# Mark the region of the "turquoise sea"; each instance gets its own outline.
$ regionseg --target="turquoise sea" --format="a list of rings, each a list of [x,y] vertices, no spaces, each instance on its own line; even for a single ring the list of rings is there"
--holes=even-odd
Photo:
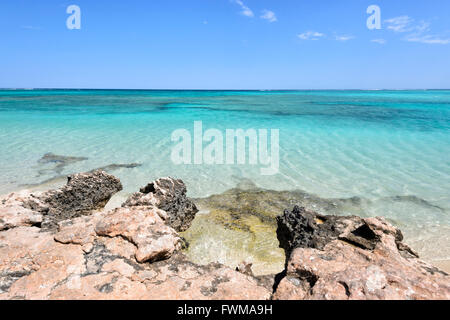
[[[63,176],[69,173],[85,171],[114,164],[141,164],[141,166],[111,167],[111,172],[122,180],[125,189],[114,199],[118,200],[154,179],[163,176],[172,176],[185,180],[191,197],[203,197],[233,188],[244,179],[249,179],[259,187],[277,190],[291,190],[298,189],[323,198],[356,198],[360,204],[360,212],[350,212],[370,216],[379,215],[387,217],[404,231],[407,242],[425,258],[438,264],[450,261],[450,91],[185,91],[80,90],[0,90],[0,195],[24,188],[44,189],[64,182]],[[187,129],[192,133],[194,121],[202,121],[204,129],[280,129],[280,166],[278,174],[271,176],[260,175],[260,165],[175,165],[170,156],[174,144],[171,140],[171,133],[177,129]],[[47,161],[40,159],[47,153],[69,157],[86,157],[62,162]]]

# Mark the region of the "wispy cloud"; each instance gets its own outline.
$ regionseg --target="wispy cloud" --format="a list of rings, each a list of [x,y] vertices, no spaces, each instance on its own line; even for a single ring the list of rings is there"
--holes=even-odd
[[[411,34],[405,38],[406,41],[411,42],[415,42],[427,44],[449,44],[450,42],[450,38],[444,38],[434,35]]]
[[[250,17],[254,17],[254,14],[252,10],[243,3],[243,1],[239,0],[233,0],[233,2],[240,6],[242,10],[240,13],[245,16]]]
[[[376,43],[381,44],[385,44],[386,42],[386,40],[384,39],[373,39],[370,41]]]
[[[298,38],[302,40],[318,40],[326,35],[324,34],[319,32],[313,31],[308,31],[301,34],[298,34]]]
[[[348,35],[337,35],[336,37],[335,35],[335,40],[339,41],[343,41],[343,42],[351,40],[355,38],[354,36]]]
[[[408,16],[401,16],[385,20],[384,22],[388,24],[387,29],[393,31],[397,33],[408,33],[403,40],[410,42],[415,42],[427,44],[450,44],[450,38],[437,35],[433,34],[430,34],[431,30],[431,23],[424,21],[419,21],[417,24],[414,19]]]
[[[41,28],[36,26],[26,25],[20,27],[21,29],[32,30],[40,30]]]
[[[262,15],[259,17],[262,19],[268,20],[270,22],[276,22],[277,20],[276,14],[273,11],[267,10],[266,9],[262,11]]]
[[[402,32],[406,32],[411,31],[411,26],[414,20],[410,17],[405,15],[406,16],[400,16],[385,20],[384,22],[388,24],[387,29],[392,31],[401,33]]]

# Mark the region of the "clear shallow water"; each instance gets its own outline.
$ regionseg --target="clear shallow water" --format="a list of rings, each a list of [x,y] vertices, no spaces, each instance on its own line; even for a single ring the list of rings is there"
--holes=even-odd
[[[155,178],[168,175],[181,178],[186,182],[190,197],[202,197],[222,192],[235,186],[245,177],[260,187],[278,190],[300,189],[323,198],[340,198],[359,197],[363,200],[358,214],[386,216],[394,221],[405,233],[408,242],[429,260],[442,261],[450,258],[450,91],[152,91],[1,90],[0,95],[0,195],[68,173],[90,170],[112,164],[142,163],[141,167],[120,169],[110,172],[122,179],[124,190],[119,197],[124,197]],[[175,165],[169,160],[173,144],[170,137],[173,130],[183,128],[193,132],[193,122],[197,120],[202,120],[204,129],[271,128],[280,129],[280,173],[272,176],[261,176],[259,166],[241,165]],[[49,164],[38,163],[40,157],[49,152],[59,155],[85,157],[89,159],[68,164],[58,172]],[[57,180],[41,188],[62,182]]]

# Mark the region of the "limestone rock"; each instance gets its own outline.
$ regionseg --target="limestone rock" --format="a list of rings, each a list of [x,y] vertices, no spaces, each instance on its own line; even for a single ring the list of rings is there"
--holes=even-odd
[[[59,231],[54,236],[55,241],[65,244],[77,244],[88,247],[87,245],[92,244],[94,240],[96,235],[95,230],[95,225],[100,219],[104,217],[105,213],[100,212],[94,214],[90,216],[84,216],[72,219],[73,220],[66,220],[59,223],[58,226]]]
[[[12,193],[4,197],[0,198],[0,231],[21,226],[40,226],[43,220],[42,214],[33,210],[29,208],[25,208],[22,204],[26,201],[31,197],[31,192],[26,190],[15,193]]]
[[[165,259],[169,258],[175,251],[181,249],[183,242],[176,232],[170,227],[165,224],[164,220],[167,219],[167,214],[162,210],[150,207],[145,207],[135,206],[137,207],[118,208],[107,214],[102,220],[98,222],[95,228],[96,233],[100,236],[107,236],[112,237],[121,236],[129,240],[137,246],[136,258],[137,262],[153,261]]]
[[[170,259],[150,264],[140,264],[127,260],[122,257],[105,257],[106,261],[98,272],[84,275],[71,283],[63,282],[56,284],[48,299],[72,299],[97,300],[104,299],[175,300],[179,299],[192,300],[224,300],[237,299],[264,300],[270,298],[271,291],[259,285],[255,279],[220,265],[214,264],[203,266],[193,264],[186,260],[182,254],[177,254]]]
[[[54,286],[61,281],[68,281],[73,276],[79,275],[83,273],[85,268],[84,265],[83,252],[80,246],[76,245],[65,245],[55,242],[51,233],[45,232],[41,232],[39,228],[33,227],[18,227],[0,233],[0,299],[47,299]]]
[[[119,179],[102,171],[94,171],[96,172],[74,174],[68,177],[67,184],[60,189],[52,190],[37,194],[23,205],[44,215],[44,220],[41,227],[48,229],[54,229],[59,221],[74,218],[91,212],[91,211],[103,208],[109,200],[114,194],[122,189],[122,185]]]
[[[36,227],[20,227],[0,232],[0,299],[80,299],[89,300],[112,299],[213,299],[217,300],[238,299],[260,300],[270,298],[271,289],[261,284],[258,279],[238,272],[219,264],[213,264],[202,266],[189,262],[182,253],[175,253],[168,259],[151,263],[141,263],[137,251],[142,249],[139,237],[144,235],[143,246],[151,246],[151,239],[145,238],[147,230],[154,235],[152,227],[171,228],[165,225],[154,208],[142,207],[133,208],[120,208],[109,213],[76,218],[73,224],[66,222],[60,224],[60,231],[56,234],[41,231]],[[143,221],[143,229],[136,225],[139,220]],[[89,251],[82,249],[88,244],[92,245]],[[137,248],[128,238],[139,243]],[[149,250],[165,250],[156,246]],[[83,232],[83,223],[87,230]],[[94,222],[98,223],[93,227]]]
[[[3,217],[7,217],[5,212],[17,215],[9,217],[0,233],[0,299],[221,299],[269,299],[272,291],[257,278],[238,272],[219,264],[201,266],[190,262],[179,251],[185,242],[170,225],[170,221],[180,229],[187,229],[197,209],[185,196],[185,187],[181,180],[163,179],[155,181],[155,194],[147,199],[140,199],[143,205],[124,206],[108,212],[102,211],[90,212],[93,208],[97,208],[121,185],[117,179],[102,172],[72,176],[67,185],[61,189],[37,194],[27,192],[11,195],[2,201]],[[54,227],[45,229],[33,225],[43,217],[52,216]],[[144,197],[148,190],[141,190]],[[89,216],[81,214],[89,211]]]
[[[169,178],[161,178],[140,189],[140,192],[135,193],[128,198],[123,205],[123,207],[144,206],[148,206],[158,208],[167,212],[169,219],[167,220],[167,224],[179,232],[187,230],[190,226],[198,210],[194,203],[186,197],[186,187],[182,180]]]
[[[279,227],[277,232],[281,247],[285,249],[287,256],[286,270],[284,276],[278,285],[274,294],[274,299],[444,299],[450,299],[450,280],[448,275],[420,260],[415,252],[401,242],[403,237],[399,229],[395,228],[380,217],[363,219],[353,216],[347,217],[323,216],[296,206],[292,212],[286,211],[277,219]]]

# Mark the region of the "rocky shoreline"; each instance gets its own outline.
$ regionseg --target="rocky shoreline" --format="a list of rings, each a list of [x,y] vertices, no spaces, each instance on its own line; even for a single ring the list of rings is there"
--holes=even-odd
[[[107,210],[103,208],[114,194],[122,189],[120,180],[100,170],[69,176],[67,184],[59,189],[42,192],[23,191],[0,198],[0,299],[252,299],[256,300],[285,299],[450,299],[450,278],[446,273],[419,259],[418,254],[402,242],[402,232],[382,218],[362,218],[355,216],[322,215],[298,206],[291,210],[280,211],[268,210],[269,214],[259,218],[276,228],[279,245],[285,252],[284,271],[278,274],[254,276],[250,263],[243,262],[234,269],[218,263],[200,264],[193,262],[185,252],[190,243],[181,235],[188,234],[198,210],[196,204],[186,196],[186,187],[180,179],[162,178],[148,184],[132,195],[118,208]],[[217,203],[217,207],[245,211],[256,204],[240,199],[241,195],[231,193],[227,202]],[[246,228],[246,222],[234,218],[231,211],[229,228]],[[215,214],[217,219],[227,219],[218,210]],[[239,200],[243,207],[232,203]]]

